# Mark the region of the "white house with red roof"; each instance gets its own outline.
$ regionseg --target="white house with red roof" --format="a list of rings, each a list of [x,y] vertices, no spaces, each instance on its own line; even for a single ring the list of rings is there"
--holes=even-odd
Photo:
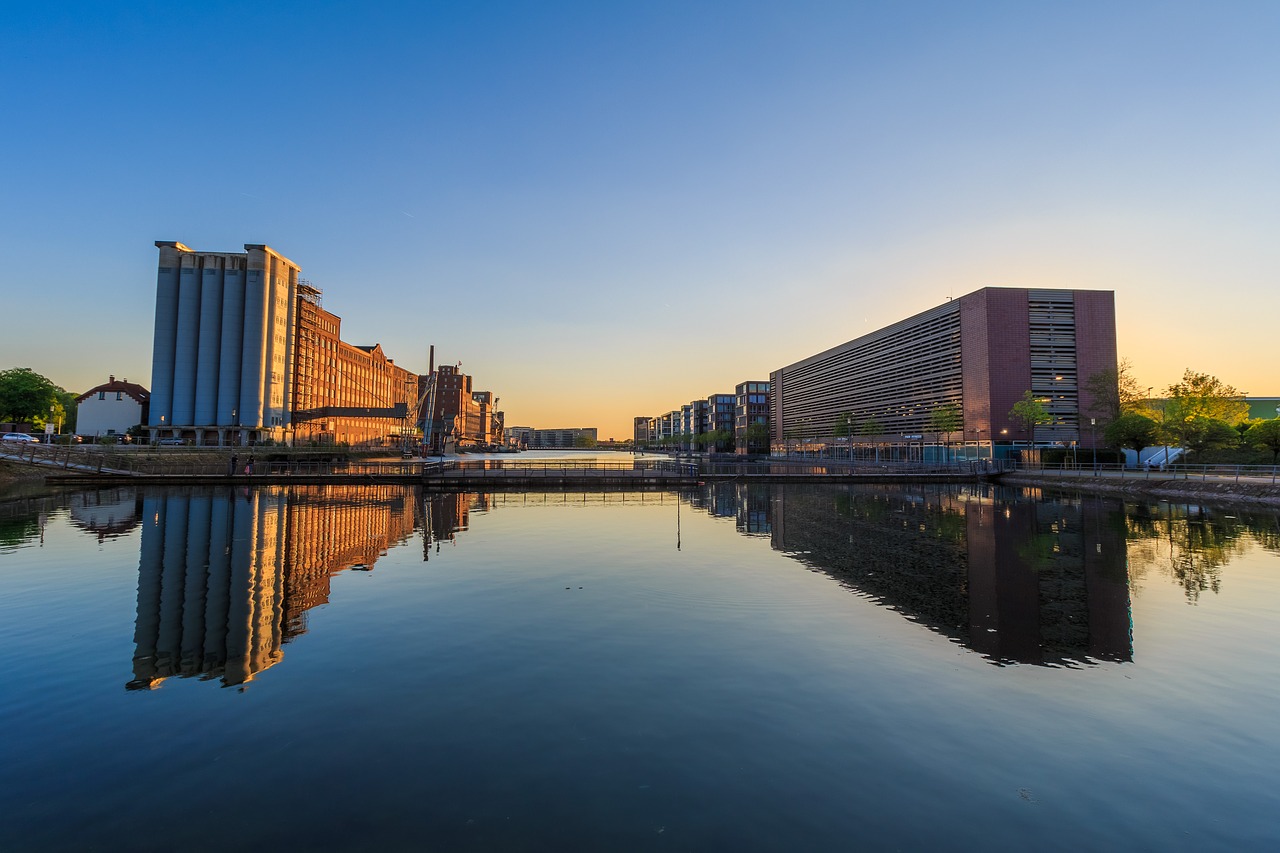
[[[147,423],[149,411],[150,392],[141,385],[110,376],[108,382],[95,387],[77,397],[77,410],[76,433],[83,436],[123,435],[132,427]]]

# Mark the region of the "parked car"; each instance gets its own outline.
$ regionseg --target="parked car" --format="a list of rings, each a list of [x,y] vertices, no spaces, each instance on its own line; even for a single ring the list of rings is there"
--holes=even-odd
[[[169,437],[170,438],[162,438],[157,441],[157,444],[161,446],[181,446],[186,444],[185,439]]]
[[[4,434],[2,440],[6,442],[21,442],[38,443],[39,439],[26,433],[11,432]]]

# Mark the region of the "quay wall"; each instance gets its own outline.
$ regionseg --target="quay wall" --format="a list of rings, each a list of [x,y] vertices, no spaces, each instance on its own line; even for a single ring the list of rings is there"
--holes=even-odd
[[[1150,498],[1202,503],[1228,503],[1280,507],[1280,483],[1275,484],[1221,480],[1122,478],[1066,478],[1028,472],[1005,473],[995,478],[1002,485],[1043,488],[1058,491],[1140,498]]]

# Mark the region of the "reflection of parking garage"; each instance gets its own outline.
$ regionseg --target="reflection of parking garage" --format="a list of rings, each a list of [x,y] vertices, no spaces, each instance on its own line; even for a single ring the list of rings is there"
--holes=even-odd
[[[1114,524],[1116,515],[1100,501],[1031,501],[962,492],[922,492],[902,487],[872,490],[778,489],[772,512],[773,546],[831,575],[843,583],[996,661],[1044,664],[1091,660],[1131,660],[1132,648],[1124,530]]]

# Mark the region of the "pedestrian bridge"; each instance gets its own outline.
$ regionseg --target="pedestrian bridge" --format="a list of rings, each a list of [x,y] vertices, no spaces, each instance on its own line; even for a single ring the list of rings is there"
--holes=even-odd
[[[264,448],[248,455],[241,448],[235,458],[223,448],[128,448],[31,445],[19,448],[4,447],[0,457],[47,469],[49,482],[68,484],[103,484],[109,482],[199,484],[297,483],[302,484],[365,483],[416,484],[443,490],[552,489],[567,487],[616,486],[680,487],[712,481],[773,482],[971,482],[998,473],[985,462],[936,463],[859,463],[805,460],[771,460],[751,462],[637,458],[623,457],[616,461],[594,460],[448,459],[355,459],[323,454],[293,454]]]

